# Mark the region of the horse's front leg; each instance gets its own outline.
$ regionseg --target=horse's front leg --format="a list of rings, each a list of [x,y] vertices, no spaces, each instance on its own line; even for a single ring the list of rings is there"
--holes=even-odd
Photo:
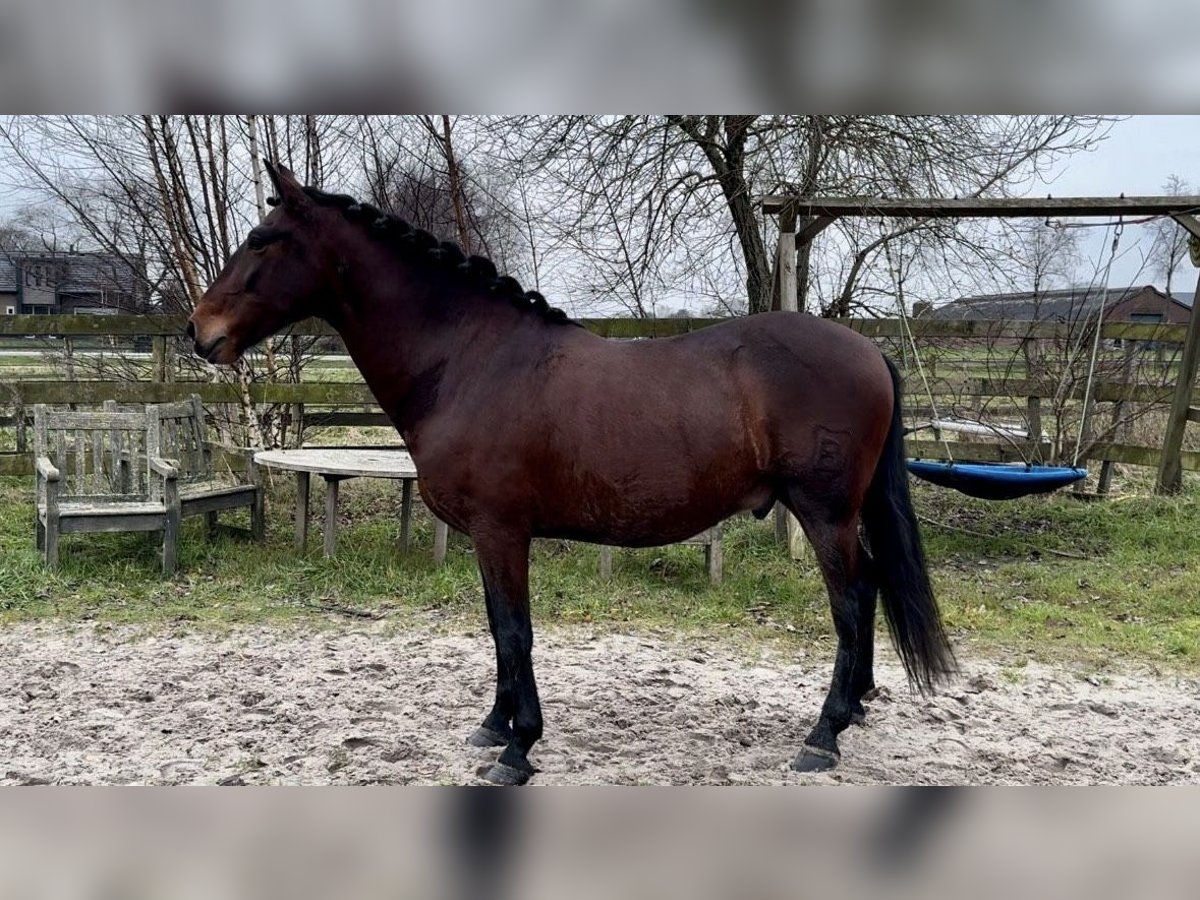
[[[468,738],[468,743],[479,748],[507,746],[513,737],[511,724],[514,711],[513,683],[501,656],[499,642],[496,642],[497,683],[493,707],[482,723]],[[484,580],[485,599],[489,628],[495,642],[497,634],[495,612],[496,601]]]
[[[543,720],[531,660],[533,638],[529,607],[528,580],[530,537],[527,532],[520,533],[497,527],[472,528],[472,537],[484,585],[489,621],[496,648],[497,664],[497,684],[496,701],[492,711],[472,739],[472,743],[483,746],[507,738],[507,745],[485,777],[494,784],[523,785],[535,771],[527,758],[529,751],[542,734]]]

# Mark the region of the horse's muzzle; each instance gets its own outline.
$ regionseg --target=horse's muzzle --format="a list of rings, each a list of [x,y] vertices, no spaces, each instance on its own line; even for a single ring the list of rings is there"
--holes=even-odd
[[[195,342],[194,347],[196,354],[211,363],[215,363],[217,355],[227,340],[226,336],[219,336],[207,344],[207,346],[203,345],[198,341]]]

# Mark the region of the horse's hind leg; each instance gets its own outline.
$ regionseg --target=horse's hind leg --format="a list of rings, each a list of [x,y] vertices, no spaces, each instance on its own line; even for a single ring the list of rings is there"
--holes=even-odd
[[[834,767],[840,759],[837,737],[851,722],[855,712],[861,710],[860,698],[864,680],[870,677],[867,660],[859,657],[859,641],[862,617],[874,604],[875,587],[861,556],[857,515],[831,522],[827,516],[807,506],[795,491],[789,491],[789,506],[801,522],[816,554],[827,587],[838,644],[831,685],[818,720],[791,765],[798,771],[816,771]]]
[[[858,549],[859,566],[861,586],[853,591],[858,603],[856,649],[854,664],[851,676],[851,692],[852,700],[851,721],[860,724],[864,723],[866,711],[863,701],[873,696],[875,688],[873,669],[876,609],[877,605],[878,587],[870,557],[860,541]]]

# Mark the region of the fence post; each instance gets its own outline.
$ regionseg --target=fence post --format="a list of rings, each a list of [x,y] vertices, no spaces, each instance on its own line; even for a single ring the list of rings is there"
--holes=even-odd
[[[162,383],[166,381],[166,358],[167,352],[165,335],[155,335],[151,337],[152,349],[151,381],[155,383]]]
[[[1124,419],[1126,402],[1123,397],[1114,404],[1112,420],[1110,429],[1115,439],[1122,441],[1126,439],[1128,432],[1128,423]],[[1122,384],[1127,386],[1132,382],[1133,364],[1137,345],[1135,341],[1125,338],[1125,352],[1122,368]],[[1097,492],[1102,495],[1109,493],[1111,484],[1113,461],[1105,459],[1102,463],[1098,483]]]
[[[1200,354],[1200,315],[1193,309],[1190,314],[1188,329],[1180,360],[1178,379],[1166,429],[1155,493],[1164,494],[1178,493],[1182,487],[1182,465],[1181,452],[1186,425],[1188,421],[1194,382]],[[1200,277],[1198,277],[1196,291],[1200,294]]]
[[[289,371],[293,380],[298,384],[301,380],[301,368],[303,360],[303,348],[299,336],[292,334],[289,343],[290,360]],[[293,404],[291,411],[295,428],[294,446],[298,448],[303,445],[304,423],[303,425],[304,407],[302,403]],[[286,432],[283,436],[284,446],[288,446]]]
[[[16,428],[16,451],[21,454],[28,452],[27,437],[27,431],[24,402],[18,393],[14,403],[14,420]]]
[[[293,443],[289,445],[298,448],[303,446],[304,426],[305,404],[301,403],[297,403],[292,406],[292,413],[294,417],[294,434]]]
[[[1072,465],[1086,468],[1094,432],[1094,422],[1096,399],[1094,393],[1084,389],[1088,396],[1081,411],[1081,419],[1079,424],[1078,453],[1072,461]],[[1073,492],[1078,495],[1084,494],[1083,485],[1087,482],[1079,482]]]
[[[786,212],[780,215],[780,228],[778,244],[777,263],[779,298],[779,309],[787,311],[798,311],[798,292],[796,263],[797,247],[795,230],[797,221],[794,212]],[[798,521],[778,502],[775,511],[776,537],[782,543],[786,542],[792,559],[803,559],[809,555],[806,541]]]
[[[1042,443],[1041,436],[1043,431],[1040,395],[1031,395],[1026,398],[1027,410],[1028,440],[1032,451],[1040,452]],[[1021,345],[1026,364],[1026,382],[1040,384],[1041,378],[1041,363],[1039,350],[1035,340],[1026,338]]]

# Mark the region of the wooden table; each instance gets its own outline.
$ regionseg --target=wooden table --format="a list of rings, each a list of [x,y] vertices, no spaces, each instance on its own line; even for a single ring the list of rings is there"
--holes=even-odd
[[[309,506],[309,482],[312,474],[321,475],[326,485],[324,537],[324,556],[333,556],[336,543],[338,489],[341,481],[357,477],[387,478],[402,481],[402,497],[400,545],[403,550],[408,550],[410,541],[413,484],[417,481],[418,474],[409,452],[400,449],[331,448],[314,447],[286,450],[267,450],[256,452],[254,463],[267,468],[294,471],[297,477],[296,524],[296,547],[302,551],[306,550]],[[434,558],[439,565],[445,559],[449,527],[434,516],[435,535]]]

